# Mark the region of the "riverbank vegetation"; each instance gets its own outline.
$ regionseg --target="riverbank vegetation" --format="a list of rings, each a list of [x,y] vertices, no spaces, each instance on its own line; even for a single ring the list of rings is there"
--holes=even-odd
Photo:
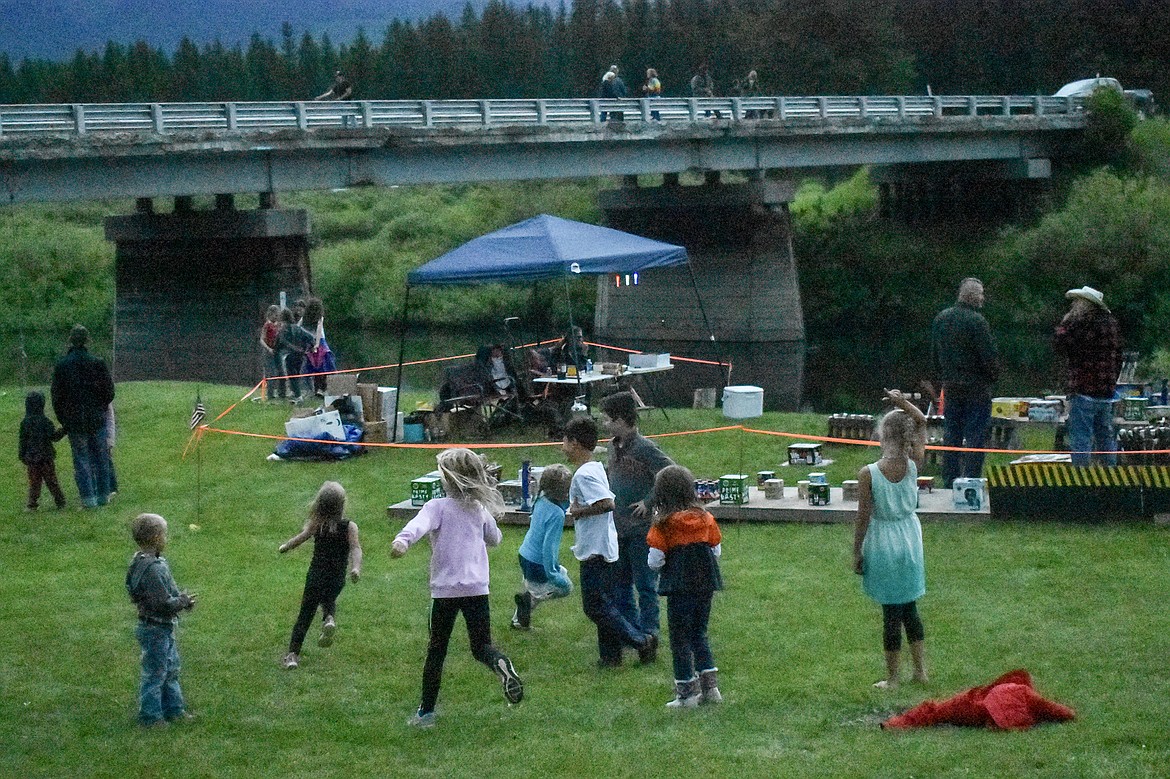
[[[1134,126],[1113,164],[1066,173],[1053,182],[1049,206],[1023,222],[1002,226],[963,219],[908,225],[883,220],[876,215],[876,191],[864,170],[832,186],[806,181],[791,208],[809,351],[807,396],[816,407],[852,408],[886,382],[911,387],[925,375],[930,319],[953,299],[959,278],[980,275],[988,288],[987,310],[1006,362],[1000,389],[1007,393],[1060,389],[1048,338],[1065,305],[1063,290],[1088,284],[1102,290],[1120,319],[1126,346],[1151,357],[1166,346],[1170,309],[1163,292],[1170,284],[1170,127],[1165,120],[1147,120]],[[283,198],[282,205],[309,209],[312,217],[314,286],[329,303],[331,320],[351,329],[397,330],[406,275],[411,269],[478,235],[543,212],[588,222],[600,221],[595,192],[617,184],[603,179],[559,182],[418,187],[299,193]],[[101,217],[131,211],[130,202],[10,207],[0,210],[0,292],[8,304],[0,313],[0,328],[7,346],[0,358],[5,375],[42,380],[72,321],[85,321],[99,337],[112,329],[114,248],[103,238]],[[417,290],[412,327],[474,330],[498,319],[501,311],[520,316],[531,331],[563,327],[564,313],[551,307],[541,287],[486,285],[459,289]],[[576,320],[590,322],[596,287],[581,279],[573,290]]]

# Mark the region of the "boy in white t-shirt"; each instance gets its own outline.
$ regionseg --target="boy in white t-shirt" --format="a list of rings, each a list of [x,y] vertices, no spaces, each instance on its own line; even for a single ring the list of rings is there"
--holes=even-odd
[[[614,495],[610,490],[605,470],[601,463],[592,459],[599,436],[595,422],[589,418],[578,418],[565,426],[562,451],[576,469],[570,486],[570,506],[565,516],[574,522],[575,542],[572,550],[580,565],[580,585],[584,612],[597,626],[599,655],[598,665],[604,668],[620,666],[622,662],[622,646],[627,645],[636,649],[643,664],[656,660],[657,637],[641,630],[627,621],[615,604],[613,589],[614,579],[610,568],[618,558],[618,545],[616,529],[613,519]]]

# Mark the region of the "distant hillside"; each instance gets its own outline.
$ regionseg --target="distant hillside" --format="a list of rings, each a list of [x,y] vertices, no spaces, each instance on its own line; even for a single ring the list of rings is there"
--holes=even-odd
[[[468,3],[479,12],[488,0],[267,0],[202,0],[198,2],[165,0],[0,0],[0,51],[15,61],[27,57],[54,60],[69,59],[79,47],[88,51],[99,50],[110,40],[127,43],[142,39],[171,53],[184,35],[201,45],[218,39],[226,44],[245,43],[253,32],[279,40],[281,24],[289,21],[298,37],[307,31],[317,36],[327,32],[335,43],[348,41],[361,26],[372,41],[380,41],[385,29],[394,18],[415,20],[441,14],[458,21]]]

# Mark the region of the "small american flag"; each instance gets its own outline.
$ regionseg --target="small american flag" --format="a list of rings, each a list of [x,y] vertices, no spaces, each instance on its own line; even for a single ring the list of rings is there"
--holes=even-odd
[[[190,419],[189,427],[193,430],[200,425],[204,418],[206,413],[206,409],[200,399],[198,397]]]

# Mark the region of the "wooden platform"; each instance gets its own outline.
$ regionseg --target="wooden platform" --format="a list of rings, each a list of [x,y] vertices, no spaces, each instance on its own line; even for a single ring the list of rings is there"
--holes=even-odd
[[[843,501],[841,488],[832,486],[829,506],[811,506],[805,501],[797,500],[797,487],[786,487],[782,500],[765,500],[762,490],[752,487],[749,490],[749,503],[741,506],[721,505],[717,502],[708,503],[706,507],[721,523],[736,522],[789,523],[853,523],[856,519],[857,501]],[[989,504],[978,512],[962,511],[953,509],[951,491],[937,489],[932,492],[920,491],[918,515],[921,521],[978,521],[990,519]],[[405,522],[412,518],[420,509],[407,500],[387,507],[388,519]],[[510,507],[499,524],[528,526],[530,515]]]

